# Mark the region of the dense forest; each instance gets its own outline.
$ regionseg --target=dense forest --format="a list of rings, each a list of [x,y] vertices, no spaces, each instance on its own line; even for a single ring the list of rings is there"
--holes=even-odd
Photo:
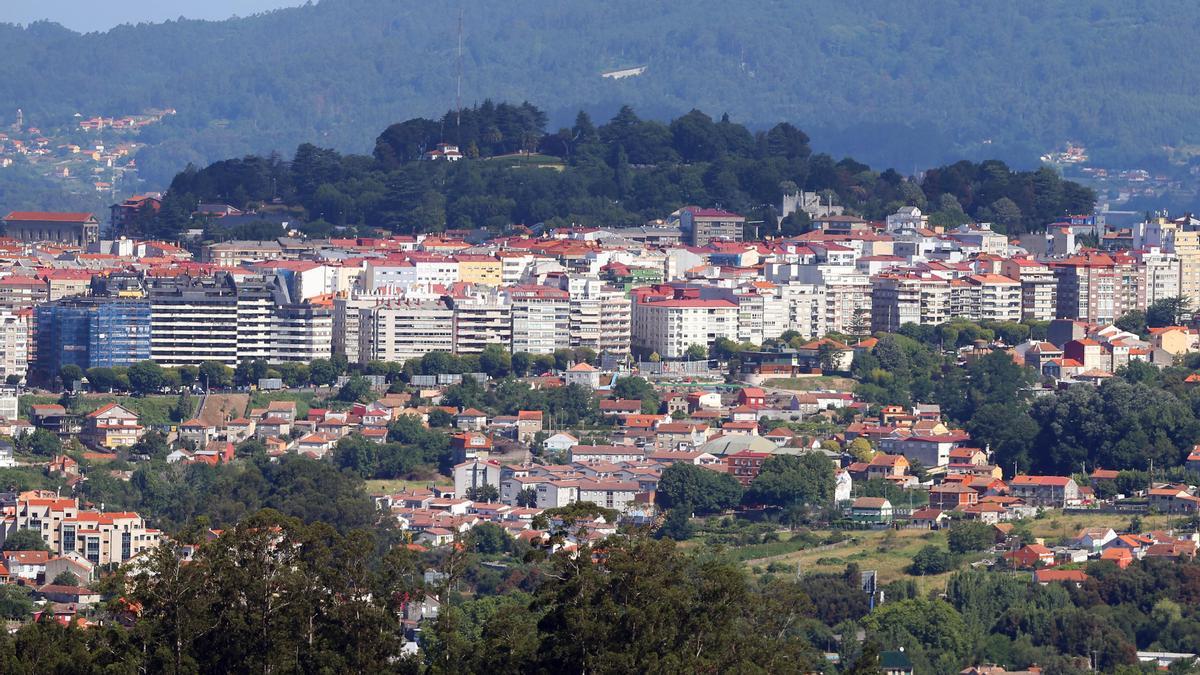
[[[192,225],[190,215],[197,202],[226,202],[239,207],[274,203],[272,208],[299,207],[307,214],[307,232],[319,236],[343,226],[379,226],[395,232],[434,232],[449,228],[486,228],[498,232],[512,224],[639,225],[690,204],[728,208],[764,222],[763,235],[796,235],[810,226],[804,214],[794,214],[777,227],[777,209],[784,191],[813,190],[865,217],[879,220],[903,205],[917,205],[931,213],[933,223],[949,226],[974,220],[996,223],[998,230],[1014,233],[1038,229],[1068,214],[1092,211],[1094,192],[1059,177],[1053,170],[1015,171],[1000,161],[961,162],[930,170],[920,184],[894,170],[877,171],[855,160],[814,153],[806,133],[785,121],[756,133],[724,116],[717,120],[696,109],[667,123],[643,119],[627,105],[598,126],[585,111],[577,113],[573,125],[548,133],[545,113],[531,104],[484,103],[459,113],[449,112],[439,120],[417,118],[390,126],[378,137],[372,157],[344,154],[303,143],[290,161],[276,155],[222,160],[204,168],[189,167],[173,179],[163,210],[140,234],[169,237]],[[467,158],[459,162],[421,161],[422,154],[444,140],[459,144]],[[209,223],[209,238],[252,238],[253,231],[225,231]]]
[[[979,3],[944,0],[914,4],[824,0],[803,3],[586,1],[573,3],[382,0],[326,0],[312,5],[223,22],[175,21],[80,35],[53,23],[0,27],[7,57],[0,65],[0,102],[0,125],[20,106],[34,124],[68,120],[72,114],[129,114],[151,106],[178,108],[178,118],[143,135],[152,146],[139,160],[147,177],[163,183],[185,163],[204,164],[221,157],[288,149],[307,139],[354,153],[367,150],[374,132],[396,119],[432,114],[455,104],[457,14],[464,10],[463,96],[467,104],[489,98],[542,100],[555,124],[568,123],[580,105],[596,114],[627,102],[649,117],[664,119],[695,107],[724,112],[758,128],[784,118],[824,139],[831,151],[910,170],[956,159],[998,157],[1027,167],[1041,153],[1069,139],[1085,142],[1099,159],[1132,160],[1161,152],[1161,146],[1200,142],[1194,109],[1196,43],[1192,38],[1200,21],[1200,7],[1185,3],[1072,2],[1065,0],[1029,4]],[[601,78],[602,71],[646,65],[644,74],[620,80]],[[1155,49],[1129,50],[1138,43]]]

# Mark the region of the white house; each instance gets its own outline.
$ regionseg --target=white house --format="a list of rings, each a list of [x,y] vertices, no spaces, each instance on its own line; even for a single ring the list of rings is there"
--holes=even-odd
[[[455,496],[461,499],[467,498],[468,492],[474,488],[490,485],[496,488],[498,494],[501,486],[500,476],[501,468],[498,462],[485,460],[473,459],[461,463],[453,467],[455,490]]]
[[[567,385],[578,384],[593,390],[598,389],[600,385],[600,380],[601,372],[596,368],[585,362],[581,362],[567,369],[563,374],[564,380]]]
[[[558,432],[546,439],[543,443],[543,448],[548,451],[555,452],[565,452],[580,442],[573,435],[563,432]]]
[[[537,508],[543,509],[563,507],[579,501],[579,482],[572,480],[563,480],[559,481],[553,481],[537,484]]]

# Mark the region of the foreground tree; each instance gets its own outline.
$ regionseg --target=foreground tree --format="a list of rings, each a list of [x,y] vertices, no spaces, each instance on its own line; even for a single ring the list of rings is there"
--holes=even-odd
[[[745,493],[744,501],[751,504],[758,504],[787,509],[795,507],[819,508],[832,504],[835,488],[834,468],[832,462],[823,455],[816,453],[806,453],[802,455],[773,455],[764,462],[758,475]]]
[[[663,471],[657,490],[661,505],[665,508],[675,508],[687,504],[691,511],[699,515],[704,515],[719,512],[736,506],[742,498],[743,490],[737,480],[728,474],[684,462],[677,462]]]

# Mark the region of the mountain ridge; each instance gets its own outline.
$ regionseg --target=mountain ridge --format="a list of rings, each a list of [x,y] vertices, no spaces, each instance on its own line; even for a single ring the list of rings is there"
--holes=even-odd
[[[11,58],[0,64],[0,99],[23,107],[28,119],[62,118],[80,110],[119,115],[154,106],[176,107],[178,118],[145,135],[144,176],[162,182],[183,166],[250,152],[289,151],[305,140],[351,152],[367,152],[377,130],[396,120],[440,114],[455,105],[457,10],[465,12],[463,105],[486,99],[541,102],[555,126],[568,124],[580,107],[605,120],[628,102],[644,117],[666,119],[694,108],[727,113],[755,128],[787,118],[831,151],[907,171],[958,158],[998,157],[1017,165],[1033,165],[1040,153],[1065,140],[1081,140],[1102,160],[1137,161],[1165,146],[1200,141],[1200,124],[1192,116],[1200,74],[1185,67],[1198,50],[1189,36],[1200,26],[1200,6],[1127,7],[1113,0],[1082,7],[1061,0],[1014,8],[943,0],[915,5],[897,2],[723,3],[707,0],[648,4],[624,0],[552,6],[521,0],[500,7],[475,0],[431,6],[409,0],[326,0],[226,21],[179,21],[118,27],[103,33],[79,34],[48,23],[0,26],[0,40],[11,45]],[[604,70],[633,63],[648,66],[643,75],[616,81],[599,77]]]

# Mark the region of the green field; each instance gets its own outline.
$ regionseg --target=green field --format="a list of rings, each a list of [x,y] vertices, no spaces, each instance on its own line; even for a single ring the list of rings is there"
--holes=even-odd
[[[133,411],[139,416],[141,424],[145,426],[168,425],[173,423],[170,417],[170,410],[176,403],[179,397],[171,395],[156,395],[141,397],[110,395],[88,395],[77,398],[71,412],[82,415],[93,411],[108,403],[115,402]],[[31,405],[56,404],[59,400],[58,396],[36,395],[26,395],[19,398],[19,413],[23,419],[29,419]],[[192,396],[192,411],[193,415],[199,403],[199,396]]]
[[[1034,536],[1044,538],[1052,544],[1075,537],[1083,528],[1098,527],[1110,527],[1121,533],[1129,524],[1134,514],[1067,514],[1051,511],[1040,517],[1028,521]],[[1168,529],[1171,521],[1178,518],[1178,516],[1140,514],[1141,530]]]
[[[788,378],[776,378],[764,380],[764,387],[799,391],[827,390],[846,391],[853,391],[854,381],[848,378],[833,376],[818,376],[814,377]]]
[[[943,588],[951,573],[919,577],[910,576],[905,571],[915,554],[927,544],[946,548],[945,532],[912,529],[907,530],[847,531],[848,539],[844,542],[827,547],[821,547],[745,560],[746,566],[762,568],[773,562],[783,563],[794,569],[799,564],[800,573],[825,572],[840,572],[850,563],[855,563],[863,570],[876,570],[880,585],[903,579],[912,579],[922,591]],[[823,537],[829,532],[816,532]]]
[[[297,405],[297,418],[306,418],[310,407],[316,407],[317,393],[309,391],[300,391],[296,392],[288,391],[267,392],[258,391],[250,393],[249,408],[265,408],[270,401],[295,401]]]
[[[782,563],[794,570],[798,563],[801,573],[842,571],[848,563],[855,563],[863,570],[877,570],[880,585],[903,579],[914,580],[923,593],[932,590],[942,590],[952,572],[939,575],[911,576],[905,571],[916,553],[925,546],[932,545],[945,549],[947,545],[946,532],[915,529],[892,530],[848,531],[846,541],[828,547],[806,546],[800,541],[789,541],[786,534],[781,541],[730,548],[729,553],[749,567],[761,570],[771,563]],[[1034,536],[1044,538],[1051,546],[1076,536],[1080,530],[1090,527],[1111,527],[1119,532],[1127,527],[1132,516],[1119,514],[1064,514],[1060,512],[1050,512],[1045,516],[1027,521]],[[1142,531],[1168,528],[1173,518],[1165,515],[1141,515]],[[959,570],[987,555],[981,553],[963,557]],[[813,531],[813,535],[823,539],[832,533],[825,531]]]

